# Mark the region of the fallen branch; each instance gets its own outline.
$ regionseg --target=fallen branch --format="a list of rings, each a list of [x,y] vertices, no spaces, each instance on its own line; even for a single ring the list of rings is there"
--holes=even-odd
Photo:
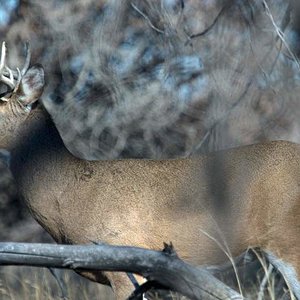
[[[242,299],[241,295],[224,284],[213,276],[206,270],[192,266],[180,260],[171,246],[166,245],[163,251],[155,251],[134,247],[116,246],[112,246],[104,244],[86,245],[64,245],[48,244],[26,243],[0,243],[0,265],[22,265],[42,267],[63,268],[77,270],[92,270],[129,272],[141,275],[150,281],[154,281],[161,285],[188,297],[191,299]]]

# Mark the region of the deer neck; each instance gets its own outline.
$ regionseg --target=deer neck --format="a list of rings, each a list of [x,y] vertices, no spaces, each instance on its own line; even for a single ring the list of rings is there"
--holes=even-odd
[[[62,151],[67,152],[65,148],[62,140],[49,114],[42,108],[36,108],[29,116],[20,130],[16,134],[16,138],[10,150],[11,154],[11,169],[16,179],[17,179],[21,176],[26,176],[26,170],[24,166],[31,162],[34,164],[38,157],[52,152],[58,153]]]

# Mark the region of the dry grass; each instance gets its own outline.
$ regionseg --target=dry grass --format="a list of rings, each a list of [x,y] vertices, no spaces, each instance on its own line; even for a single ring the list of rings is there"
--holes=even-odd
[[[1,267],[0,272],[0,299],[5,300],[24,300],[61,299],[62,294],[55,278],[53,277],[48,269],[41,268],[25,267],[15,266],[17,267]],[[65,271],[61,270],[62,279],[66,286],[66,294],[69,300],[89,300],[114,299],[112,292],[110,288],[87,280],[78,275],[72,271]]]

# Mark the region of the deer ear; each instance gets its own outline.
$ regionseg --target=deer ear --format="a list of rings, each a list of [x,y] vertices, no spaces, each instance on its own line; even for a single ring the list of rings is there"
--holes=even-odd
[[[16,92],[18,99],[22,104],[27,105],[29,105],[35,102],[39,99],[43,92],[45,83],[44,78],[44,70],[42,66],[37,64],[37,65],[32,66],[25,74],[22,78],[18,89]]]

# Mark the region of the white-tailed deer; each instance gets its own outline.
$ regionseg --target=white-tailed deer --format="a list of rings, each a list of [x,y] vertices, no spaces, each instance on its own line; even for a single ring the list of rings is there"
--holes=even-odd
[[[0,68],[1,81],[12,91],[1,98],[0,115],[0,147],[9,149],[12,153],[11,165],[20,193],[24,198],[34,217],[59,243],[88,243],[98,241],[120,245],[131,245],[160,250],[164,241],[172,241],[180,257],[196,264],[216,264],[225,260],[225,254],[216,243],[215,239],[234,256],[239,254],[250,246],[257,246],[277,256],[290,265],[290,270],[295,271],[299,280],[300,268],[300,146],[292,143],[279,141],[248,146],[208,155],[191,158],[158,161],[148,160],[86,161],[78,159],[70,154],[65,147],[49,115],[40,106],[30,111],[30,107],[42,93],[44,82],[43,68],[39,66],[27,67],[16,76],[5,64],[5,45],[3,45]],[[111,283],[119,299],[130,292],[131,285],[125,275],[117,273],[85,273],[90,278],[103,283]],[[300,288],[296,281],[292,287],[299,296]]]

